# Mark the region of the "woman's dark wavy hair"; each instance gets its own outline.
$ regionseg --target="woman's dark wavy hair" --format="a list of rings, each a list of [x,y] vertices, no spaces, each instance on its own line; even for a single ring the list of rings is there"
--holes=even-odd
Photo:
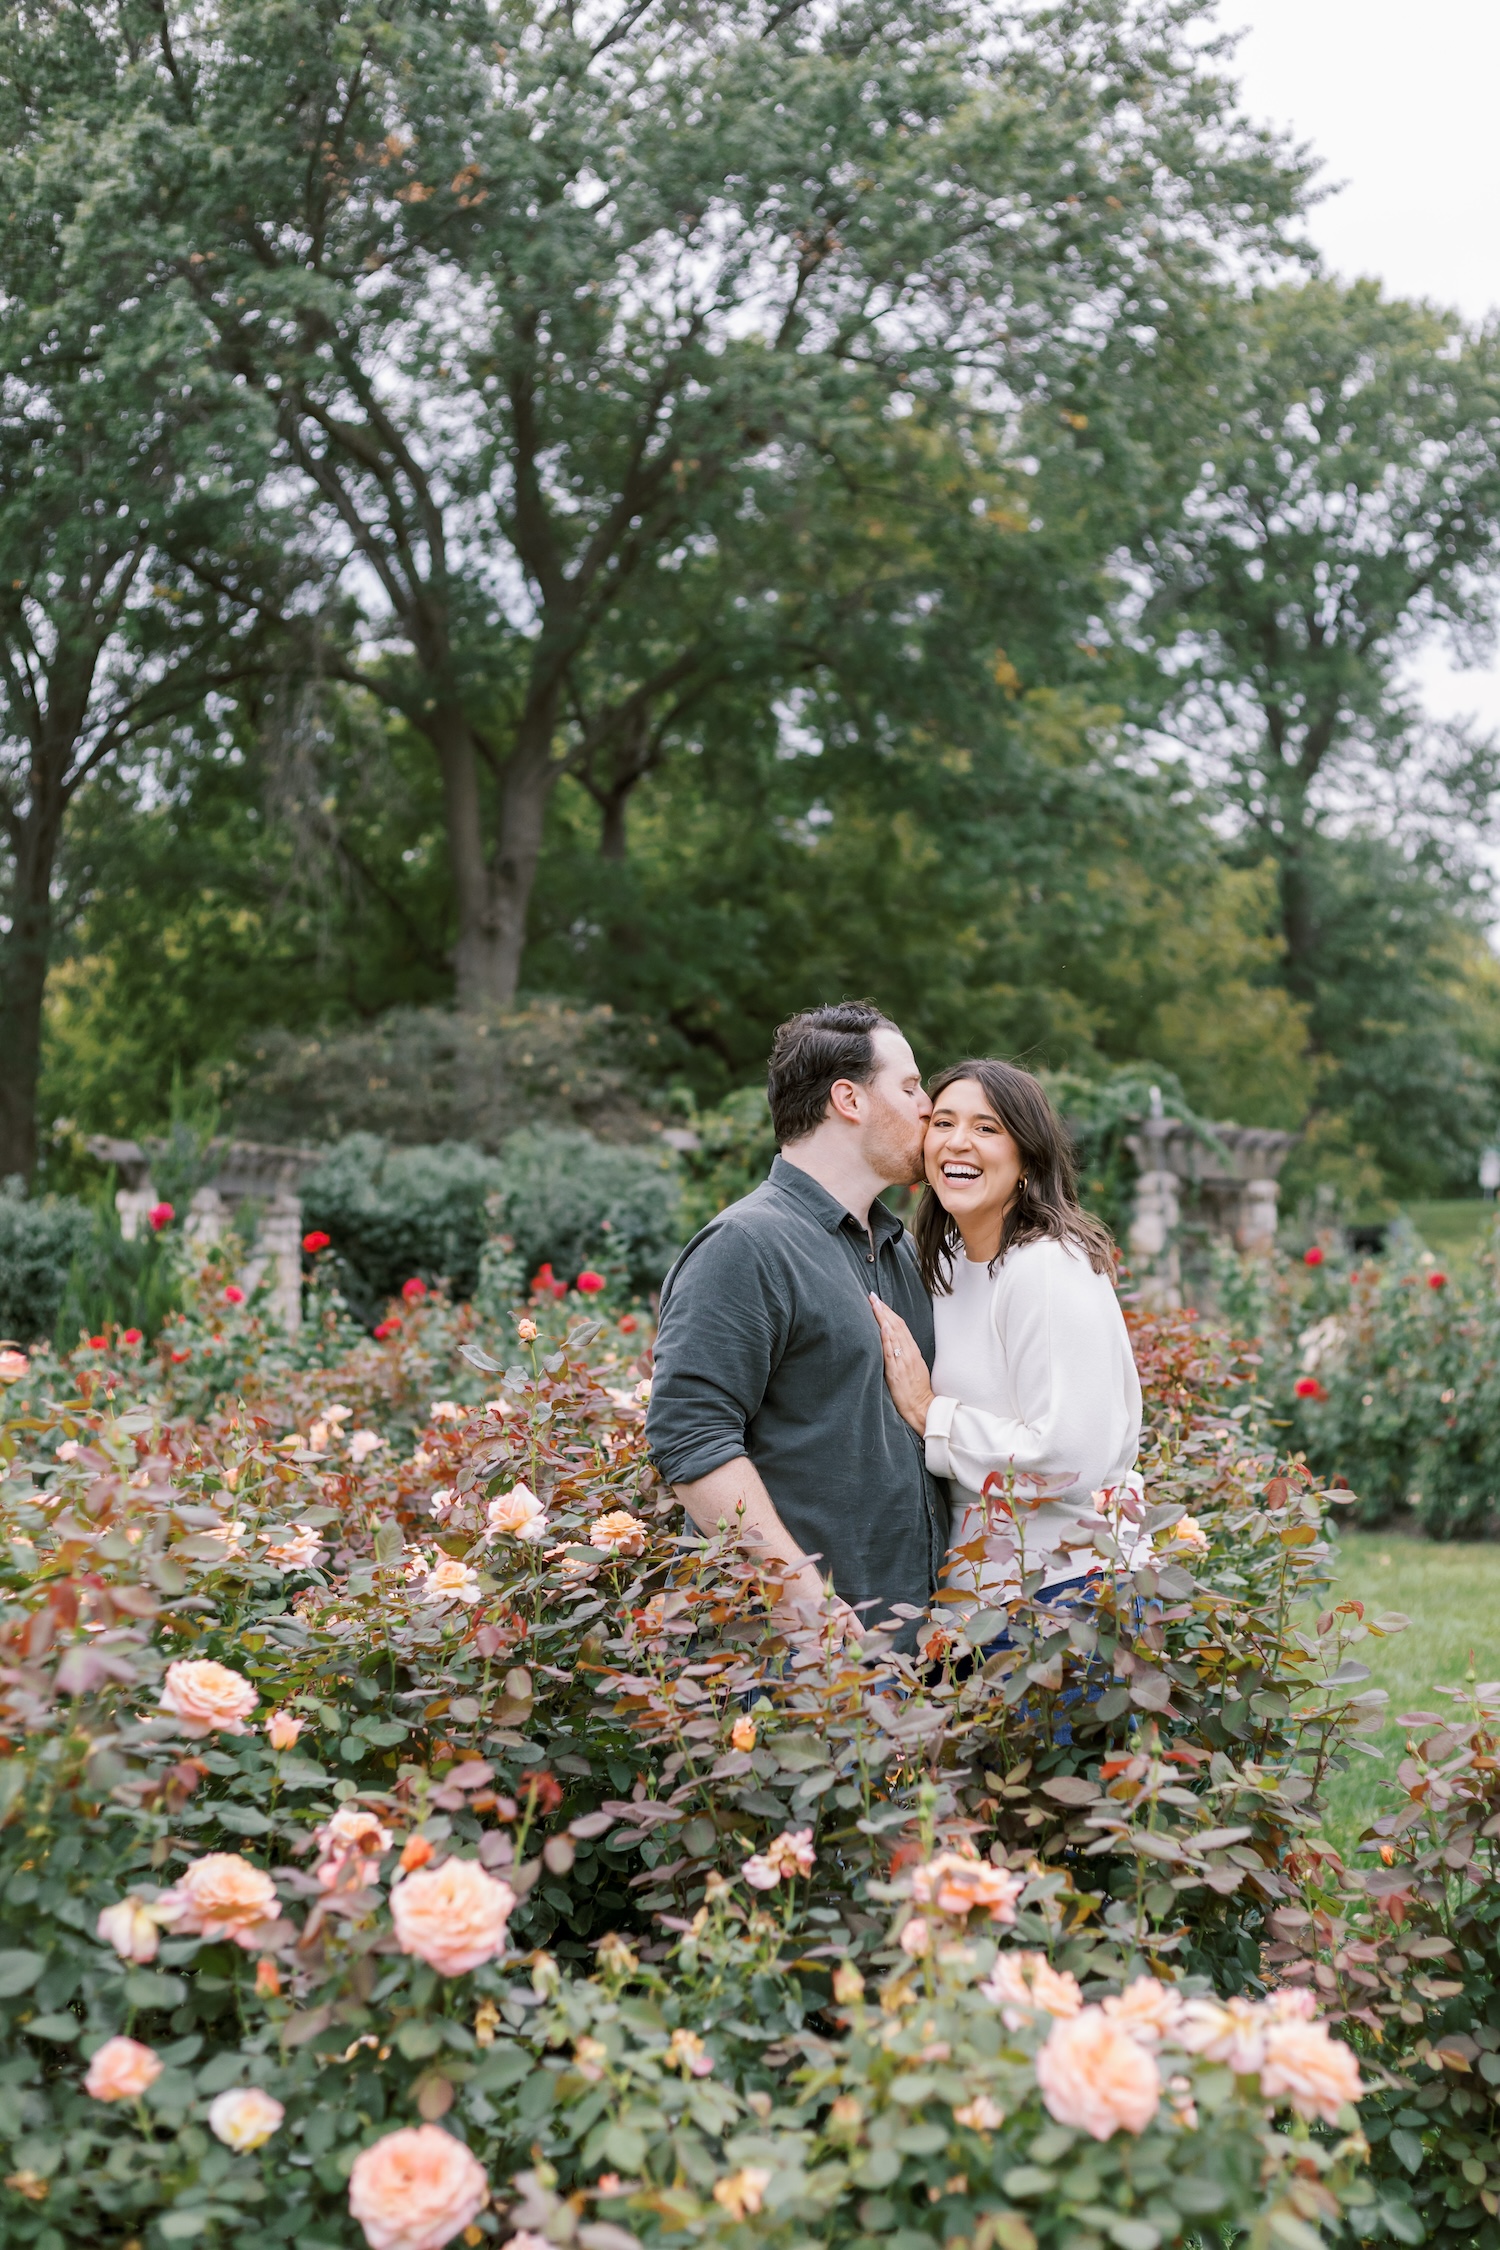
[[[1014,1140],[1022,1158],[1023,1182],[1006,1215],[995,1267],[1012,1249],[1029,1242],[1051,1238],[1078,1247],[1096,1273],[1114,1277],[1115,1246],[1104,1224],[1081,1209],[1077,1198],[1076,1169],[1069,1135],[1036,1077],[1009,1063],[994,1059],[968,1059],[938,1074],[928,1090],[936,1109],[945,1090],[959,1080],[973,1080],[983,1089],[988,1107]],[[912,1228],[923,1280],[931,1295],[950,1293],[954,1255],[962,1240],[957,1226],[928,1184]]]

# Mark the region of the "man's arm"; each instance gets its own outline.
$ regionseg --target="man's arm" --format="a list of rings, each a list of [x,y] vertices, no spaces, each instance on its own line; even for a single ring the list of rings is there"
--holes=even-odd
[[[743,1454],[696,1480],[675,1485],[674,1492],[699,1530],[711,1536],[722,1523],[757,1539],[763,1550],[790,1566],[780,1598],[799,1607],[808,1604],[820,1612],[827,1597],[825,1583],[815,1564],[807,1559],[783,1523],[767,1489],[753,1463]]]

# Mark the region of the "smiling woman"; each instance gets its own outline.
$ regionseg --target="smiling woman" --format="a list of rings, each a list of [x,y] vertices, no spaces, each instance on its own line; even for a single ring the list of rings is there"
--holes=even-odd
[[[990,1599],[1016,1593],[1023,1575],[1050,1591],[1082,1594],[1107,1563],[1132,1569],[1145,1554],[1139,1480],[1132,1475],[1140,1434],[1140,1388],[1113,1282],[1113,1247],[1105,1229],[1078,1206],[1068,1135],[1034,1077],[998,1060],[956,1064],[935,1081],[924,1153],[927,1188],[914,1228],[922,1274],[933,1300],[935,1351],[932,1373],[895,1315],[877,1304],[893,1400],[925,1444],[929,1471],[948,1482],[953,1512],[949,1586]]]

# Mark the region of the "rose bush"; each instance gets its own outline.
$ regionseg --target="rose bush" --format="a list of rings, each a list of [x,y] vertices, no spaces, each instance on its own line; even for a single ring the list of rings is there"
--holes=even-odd
[[[642,1330],[534,1306],[498,1366],[467,1314],[429,1292],[383,1346],[328,1327],[292,1346],[258,1331],[254,1306],[213,1309],[235,1382],[215,1395],[166,1333],[155,1357],[108,1348],[29,1366],[4,1392],[0,1641],[0,2210],[7,2244],[433,2245],[530,2235],[591,2250],[680,2241],[1100,2246],[1147,2250],[1232,2224],[1294,2246],[1410,2208],[1359,2170],[1353,2059],[1294,2003],[1261,1999],[1269,1917],[1299,1905],[1323,1779],[1381,1714],[1355,1653],[1382,1621],[1306,1606],[1326,1575],[1325,1494],[1245,1441],[1250,1368],[1218,1362],[1186,1319],[1138,1328],[1155,1436],[1145,1466],[1157,1556],[1083,1618],[1019,1604],[1006,1649],[983,1655],[1007,1619],[938,1608],[913,1659],[777,1609],[774,1571],[735,1539],[691,1537],[644,1455]]]

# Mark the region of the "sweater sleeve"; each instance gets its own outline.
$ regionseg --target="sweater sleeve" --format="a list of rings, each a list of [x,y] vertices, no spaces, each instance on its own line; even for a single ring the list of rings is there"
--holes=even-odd
[[[934,1397],[924,1430],[929,1470],[980,1493],[988,1476],[1014,1471],[1018,1499],[1041,1501],[1076,1488],[1096,1489],[1111,1472],[1119,1443],[1119,1313],[1112,1289],[1083,1259],[1050,1242],[1015,1252],[1015,1271],[998,1277],[989,1307],[994,1349],[1004,1355],[1017,1412],[1013,1419],[944,1396]]]
[[[710,1229],[686,1250],[670,1276],[662,1298],[646,1430],[648,1444],[664,1480],[673,1485],[695,1481],[748,1452],[748,1426],[760,1407],[781,1350],[785,1311],[775,1275],[739,1229],[725,1226]]]

